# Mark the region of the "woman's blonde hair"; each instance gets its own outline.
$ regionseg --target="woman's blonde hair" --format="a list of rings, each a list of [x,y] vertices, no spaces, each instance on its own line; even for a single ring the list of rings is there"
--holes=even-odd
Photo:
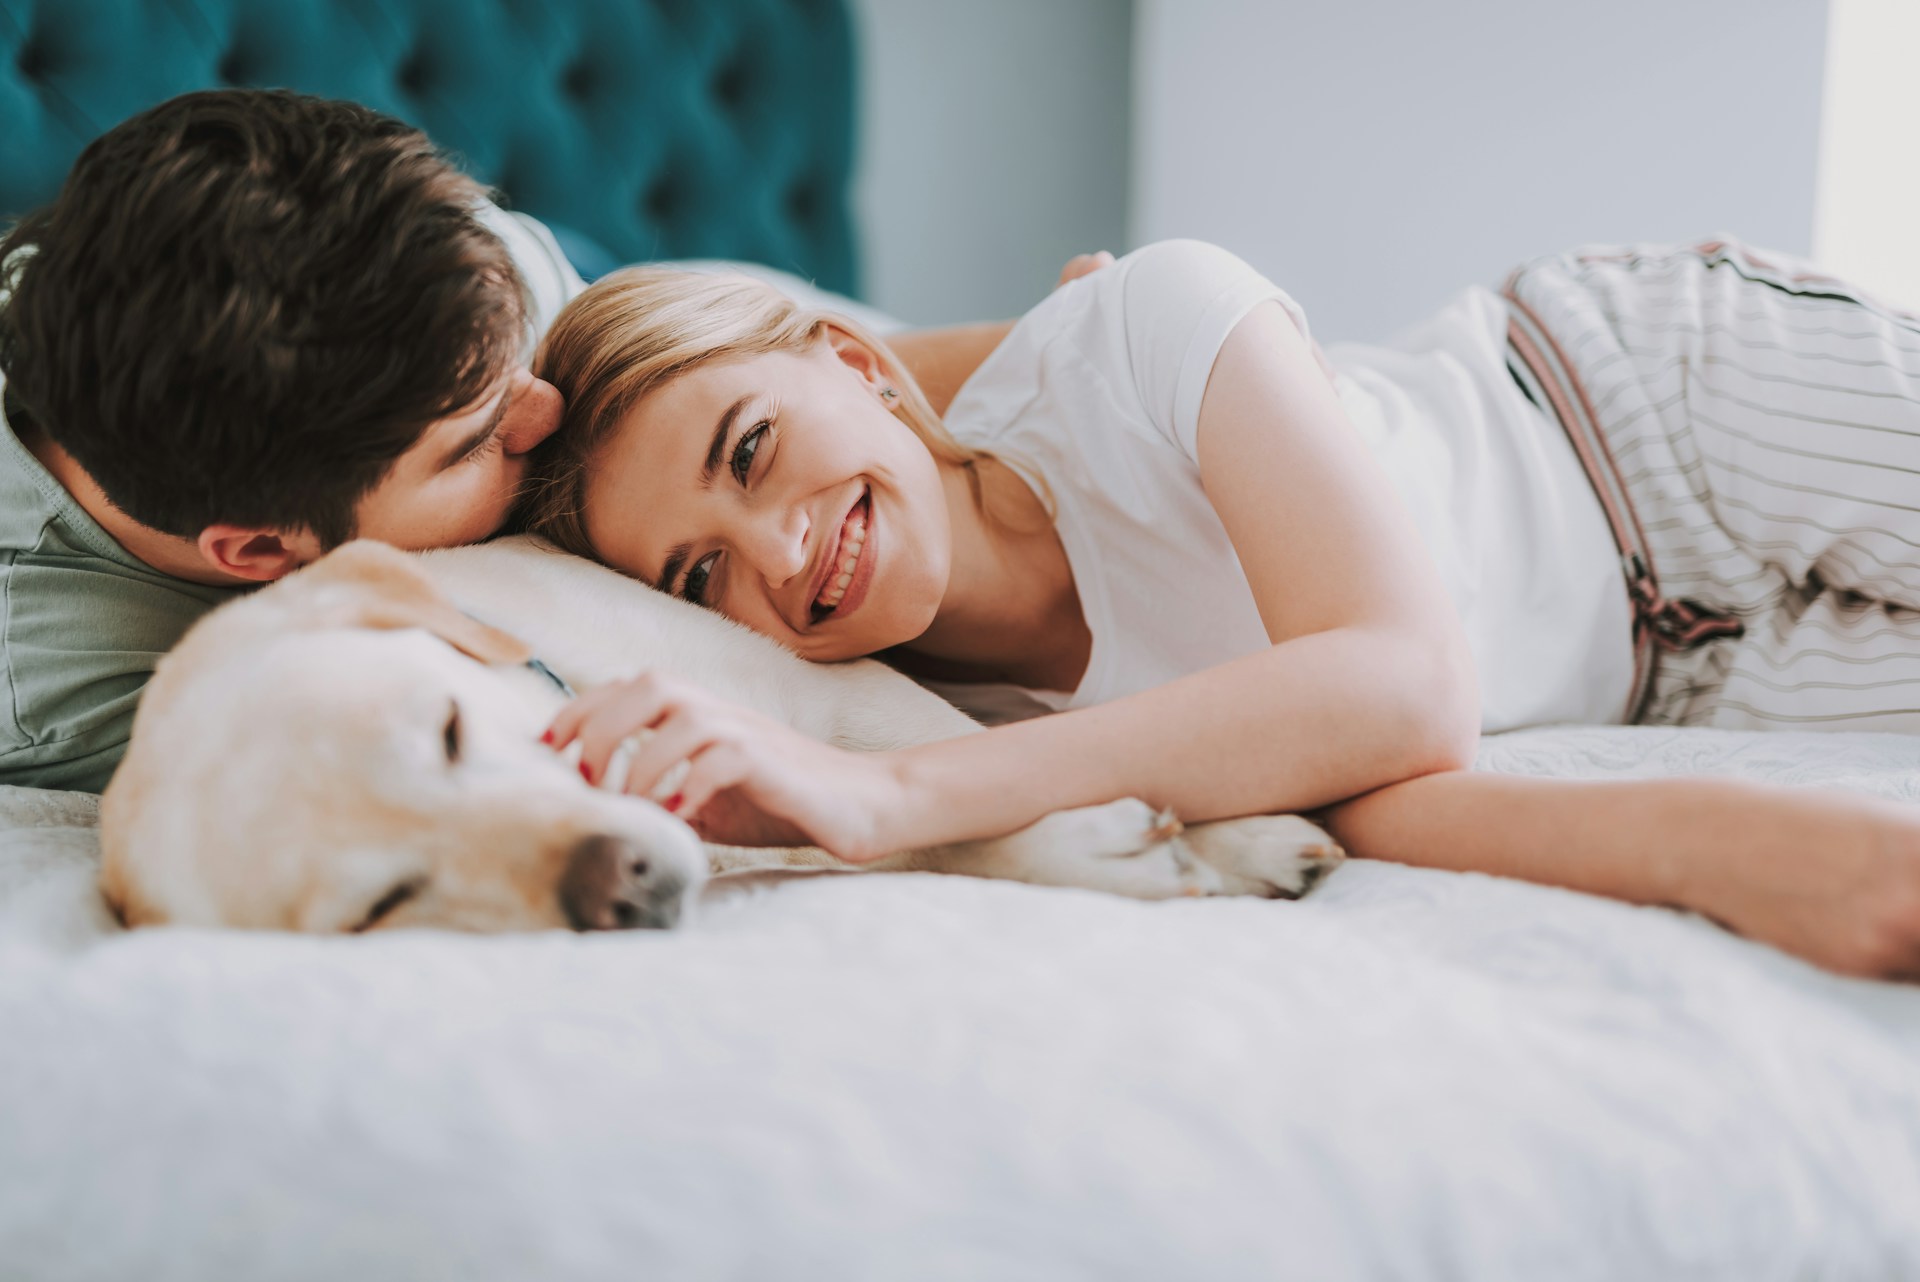
[[[985,509],[976,463],[995,455],[963,445],[950,434],[902,363],[883,342],[846,316],[802,306],[772,286],[742,274],[697,272],[665,266],[630,267],[602,278],[561,311],[535,356],[534,373],[559,388],[566,401],[560,427],[535,450],[518,523],[576,554],[602,560],[585,530],[584,496],[590,463],[627,413],[647,395],[702,364],[766,353],[806,351],[835,328],[873,349],[899,396],[892,408],[938,461],[965,467],[975,504]],[[1042,498],[1051,517],[1051,493]]]

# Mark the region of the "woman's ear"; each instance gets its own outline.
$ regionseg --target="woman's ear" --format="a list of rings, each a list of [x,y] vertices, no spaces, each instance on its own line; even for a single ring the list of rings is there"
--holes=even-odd
[[[874,393],[880,394],[883,388],[891,390],[895,381],[880,353],[860,338],[847,331],[828,324],[825,331],[827,341],[838,358],[866,382]]]

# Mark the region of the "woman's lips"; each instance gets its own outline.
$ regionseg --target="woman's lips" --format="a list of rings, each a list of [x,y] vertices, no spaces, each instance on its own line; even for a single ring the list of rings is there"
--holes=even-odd
[[[861,605],[875,574],[877,562],[876,536],[876,521],[870,491],[865,499],[866,515],[865,542],[852,579],[845,595],[830,617],[849,615]]]
[[[844,519],[831,563],[821,589],[810,608],[815,623],[851,614],[862,602],[873,574],[875,522],[870,490],[863,492]],[[850,582],[836,604],[829,608],[818,604],[820,596],[831,594],[840,577],[850,544],[851,529],[857,517],[863,520],[863,540]]]

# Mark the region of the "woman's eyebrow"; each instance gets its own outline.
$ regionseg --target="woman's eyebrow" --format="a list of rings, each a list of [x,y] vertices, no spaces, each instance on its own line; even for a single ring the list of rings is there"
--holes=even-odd
[[[736,419],[753,397],[751,393],[741,396],[725,409],[721,415],[702,466],[700,485],[702,489],[710,489],[715,479],[724,451],[726,440]]]
[[[677,579],[680,569],[692,551],[692,543],[684,542],[674,546],[670,551],[660,576],[650,584],[658,590],[671,593],[671,584]]]

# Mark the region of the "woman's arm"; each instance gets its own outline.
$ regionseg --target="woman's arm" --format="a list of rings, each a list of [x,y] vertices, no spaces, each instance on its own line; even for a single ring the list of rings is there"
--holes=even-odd
[[[719,792],[729,794],[704,817],[710,839],[741,845],[803,833],[841,858],[860,861],[901,850],[1010,833],[1053,811],[1136,795],[1192,821],[1314,809],[1412,777],[1469,765],[1478,736],[1478,694],[1463,630],[1401,502],[1352,429],[1310,347],[1278,304],[1257,304],[1223,343],[1206,382],[1196,422],[1200,477],[1239,556],[1273,646],[1108,703],[892,753],[839,752],[665,679],[649,677],[586,696],[555,723],[558,743],[580,735],[590,777],[604,769],[613,746],[639,726],[658,732],[629,775],[628,790],[647,792],[677,760],[690,760],[682,813],[698,815]]]
[[[1049,811],[1133,794],[1194,820],[1317,808],[1416,775],[1468,765],[1479,733],[1478,693],[1464,633],[1410,517],[1344,414],[1309,345],[1277,304],[1264,303],[1245,316],[1218,354],[1200,407],[1197,442],[1202,481],[1235,547],[1273,647],[1108,703],[891,754],[905,796],[882,840],[893,848],[987,836],[1021,827]]]
[[[887,339],[888,346],[907,368],[936,414],[945,416],[958,390],[1013,328],[1013,321],[996,321],[891,334]],[[1077,255],[1063,266],[1055,288],[1112,264],[1115,258],[1107,250]]]
[[[886,344],[908,369],[935,412],[944,415],[961,386],[1011,330],[1013,321],[995,321],[925,330],[918,330],[888,335]]]
[[[1516,777],[1488,773],[1446,772],[1402,782],[1330,807],[1318,817],[1351,854],[1429,867],[1487,872],[1645,903],[1693,908],[1741,933],[1842,973],[1881,978],[1920,978],[1920,807],[1838,791],[1773,787],[1742,780],[1693,778],[1605,781]]]

